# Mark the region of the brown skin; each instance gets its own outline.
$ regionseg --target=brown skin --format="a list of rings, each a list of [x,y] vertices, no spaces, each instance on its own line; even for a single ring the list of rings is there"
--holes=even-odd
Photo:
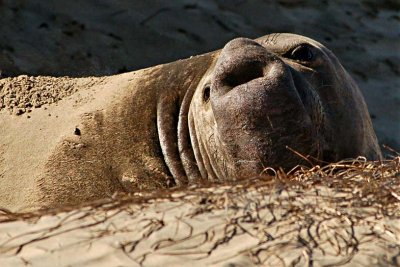
[[[0,192],[0,206],[13,210],[19,210],[73,204],[110,196],[117,192],[129,192],[140,189],[153,189],[197,183],[202,180],[227,180],[260,174],[266,167],[281,167],[289,169],[302,162],[301,158],[286,147],[328,162],[362,155],[372,159],[380,158],[380,152],[365,103],[357,86],[330,51],[317,42],[298,35],[282,34],[262,37],[256,41],[241,38],[230,41],[222,51],[130,73],[109,77],[78,89],[74,95],[44,109],[34,109],[29,119],[7,115],[4,111],[0,113],[2,139],[0,143],[0,167],[5,170],[0,176],[0,186],[7,189]],[[76,79],[75,86],[79,85],[82,79]]]

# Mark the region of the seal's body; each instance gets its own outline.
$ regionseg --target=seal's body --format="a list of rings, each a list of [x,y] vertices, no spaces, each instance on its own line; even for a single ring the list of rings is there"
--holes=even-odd
[[[363,156],[373,159],[380,158],[380,152],[365,103],[357,86],[330,51],[313,40],[293,34],[273,34],[254,40],[239,38],[231,41],[222,50],[196,57],[129,73],[102,78],[73,79],[74,93],[70,96],[29,113],[30,118],[11,115],[4,110],[0,112],[0,206],[13,210],[73,204],[110,196],[119,191],[128,192],[138,189],[153,189],[198,182],[202,180],[227,180],[256,175],[268,167],[292,168],[303,161],[293,151],[325,161],[335,161],[343,158]],[[62,80],[53,78],[48,86],[54,90]]]

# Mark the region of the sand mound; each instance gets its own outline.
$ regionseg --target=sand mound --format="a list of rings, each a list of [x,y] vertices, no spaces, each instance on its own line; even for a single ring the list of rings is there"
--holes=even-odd
[[[64,97],[73,94],[78,89],[73,85],[75,84],[74,79],[68,78],[40,77],[35,77],[24,75],[14,78],[0,79],[0,110],[6,109],[15,114],[20,115],[26,112],[30,112],[31,109],[40,107],[45,104],[49,104],[54,103],[60,100]],[[53,86],[56,79],[59,85],[56,87]]]
[[[3,266],[97,266],[251,266],[398,266],[400,251],[400,158],[380,163],[360,160],[336,163],[326,167],[301,168],[289,175],[279,172],[271,178],[261,177],[218,186],[207,186],[172,192],[140,193],[130,196],[117,196],[113,199],[104,200],[82,206],[27,214],[14,214],[4,211],[0,216],[0,260]]]
[[[76,78],[64,77],[32,76],[22,75],[17,77],[0,79],[0,111],[4,109],[7,110],[16,115],[20,115],[26,112],[30,112],[33,108],[38,108],[46,104],[53,104],[64,98],[73,94],[82,88],[91,86],[94,83],[106,79],[92,77],[77,79]],[[56,82],[57,86],[54,86]]]

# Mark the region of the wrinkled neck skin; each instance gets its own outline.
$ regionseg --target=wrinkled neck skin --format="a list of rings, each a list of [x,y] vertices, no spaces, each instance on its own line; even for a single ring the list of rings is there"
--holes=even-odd
[[[173,177],[173,183],[169,185],[184,186],[190,184],[196,184],[207,178],[207,173],[203,167],[202,158],[199,152],[196,135],[190,110],[194,96],[201,78],[196,78],[191,83],[186,86],[177,86],[185,88],[181,90],[173,90],[173,92],[166,90],[160,95],[157,105],[157,131],[159,139],[159,143],[163,158],[170,175]],[[215,55],[210,54],[211,61],[214,62]],[[203,72],[195,75],[203,76]]]
[[[229,154],[225,147],[226,144],[222,141],[218,132],[218,126],[213,115],[213,111],[210,105],[204,105],[204,88],[208,86],[217,62],[218,56],[216,56],[214,61],[200,82],[192,99],[189,111],[189,126],[190,136],[194,153],[199,170],[203,179],[209,181],[222,181],[231,176],[235,170],[227,163],[229,160]]]
[[[204,109],[203,100],[203,88],[206,82],[208,82],[214,70],[218,57],[219,52],[215,52],[211,65],[198,84],[194,86],[190,86],[189,89],[181,94],[177,91],[175,94],[167,93],[161,95],[157,105],[157,128],[159,139],[161,149],[165,163],[177,186],[182,186],[190,184],[197,184],[202,181],[218,181],[226,180],[234,170],[227,167],[226,160],[229,155],[224,148],[225,144],[220,140],[216,122],[214,118],[212,109],[209,106]]]

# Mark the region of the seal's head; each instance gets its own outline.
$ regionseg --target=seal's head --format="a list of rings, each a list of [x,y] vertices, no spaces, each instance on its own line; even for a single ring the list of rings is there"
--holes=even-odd
[[[273,34],[254,40],[240,38],[229,41],[217,56],[216,60],[200,83],[193,98],[189,113],[189,124],[191,137],[195,154],[202,176],[210,180],[220,180],[259,174],[265,167],[282,167],[287,170],[301,163],[303,159],[293,151],[328,162],[350,157],[365,156],[372,159],[380,157],[380,152],[365,103],[358,87],[330,50],[314,40],[294,34]]]

